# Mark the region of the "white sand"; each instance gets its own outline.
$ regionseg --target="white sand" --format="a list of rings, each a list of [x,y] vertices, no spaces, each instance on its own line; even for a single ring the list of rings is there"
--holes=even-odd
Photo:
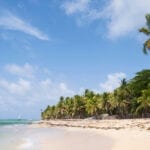
[[[97,132],[92,132],[87,130],[83,130],[77,129],[78,130],[71,129],[67,130],[66,128],[65,134],[59,137],[57,137],[50,139],[45,139],[43,143],[41,143],[41,150],[111,150],[111,149],[113,142],[110,138],[106,137],[96,133]]]
[[[108,130],[100,129],[87,129],[71,128],[67,128],[65,129],[71,131],[69,132],[75,131],[79,131],[80,129],[81,133],[84,129],[84,133],[86,131],[92,134],[95,133],[95,134],[99,134],[100,136],[107,137],[109,139],[111,139],[111,146],[110,150],[150,150],[150,131],[139,130],[135,129],[124,129],[116,130],[112,129]],[[104,148],[101,150],[105,150],[105,146]]]
[[[150,150],[150,133],[143,131],[127,129],[123,129],[123,130],[114,131],[116,130],[103,131],[98,132],[102,135],[106,135],[114,140],[114,142],[111,150]]]
[[[41,149],[44,150],[50,149],[55,150],[150,150],[150,119],[136,119],[132,120],[104,120],[100,121],[94,120],[68,120],[66,121],[62,120],[56,121],[58,120],[45,121],[41,123],[41,122],[31,126],[37,128],[42,127],[42,128],[46,127],[46,128],[54,126],[59,126],[59,128],[62,128],[66,130],[65,135],[62,136],[64,137],[49,139],[42,140],[45,142],[41,144]]]

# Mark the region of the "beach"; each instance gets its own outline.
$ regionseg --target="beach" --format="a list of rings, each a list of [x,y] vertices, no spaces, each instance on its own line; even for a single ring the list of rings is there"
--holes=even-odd
[[[80,128],[76,128],[52,127],[48,127],[38,126],[34,124],[30,125],[13,125],[1,126],[0,131],[0,149],[5,150],[78,150],[90,150],[94,149],[95,150],[99,150],[100,147],[105,150],[109,150],[112,146],[112,140],[106,136],[98,134],[96,132],[89,130],[84,130]]]
[[[93,150],[91,149],[98,150],[134,150],[132,149],[141,150],[149,150],[150,148],[150,119],[138,119],[116,120],[91,120],[85,119],[83,120],[57,120],[41,121],[31,125],[31,127],[36,128],[55,128],[62,129],[66,132],[65,133],[64,137],[59,139],[60,138],[50,140],[48,139],[42,144],[42,148],[43,150],[51,147],[54,150],[73,150],[77,149],[86,150]]]
[[[12,124],[11,120],[11,124],[1,125],[0,130],[0,148],[3,150],[135,150],[133,149],[140,150],[150,150],[150,119],[138,119],[116,120],[101,120],[83,119],[80,120],[62,120],[34,121],[29,123],[21,122],[21,124]]]
[[[52,138],[43,138],[41,144],[39,144],[41,150],[61,150],[97,150],[103,149],[104,150],[111,150],[112,145],[113,143],[112,139],[104,135],[97,134],[93,129],[92,133],[90,130],[85,130],[78,128],[75,129],[71,128],[65,129],[67,128],[63,128],[61,131],[61,135],[60,133],[59,136],[56,136]]]

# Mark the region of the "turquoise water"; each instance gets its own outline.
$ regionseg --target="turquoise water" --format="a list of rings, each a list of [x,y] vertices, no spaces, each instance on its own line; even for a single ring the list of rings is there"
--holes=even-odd
[[[0,126],[7,125],[11,125],[24,124],[30,124],[33,122],[31,120],[21,119],[0,119]]]

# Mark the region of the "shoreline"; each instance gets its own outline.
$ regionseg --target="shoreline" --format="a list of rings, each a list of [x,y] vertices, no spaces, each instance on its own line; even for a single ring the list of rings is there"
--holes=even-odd
[[[147,119],[121,119],[107,120],[103,120],[85,119],[73,119],[59,120],[61,119],[55,120],[43,120],[35,122],[31,125],[37,126],[39,125],[41,127],[68,127],[85,128],[103,129],[105,130],[112,129],[118,130],[121,129],[132,129],[149,130],[150,132],[150,118],[145,118]]]
[[[46,129],[53,128],[60,128],[65,130],[66,131],[66,135],[62,141],[57,141],[54,145],[59,145],[60,144],[59,148],[53,150],[57,150],[61,148],[62,150],[66,150],[65,145],[69,141],[68,145],[70,145],[70,143],[72,143],[72,145],[76,147],[76,145],[71,142],[79,142],[78,140],[82,140],[82,135],[86,134],[90,136],[92,136],[92,140],[94,140],[95,144],[95,149],[100,146],[99,145],[99,141],[102,145],[103,149],[103,150],[107,150],[109,148],[105,148],[105,145],[107,145],[107,140],[108,138],[108,143],[111,142],[109,149],[111,150],[132,150],[134,149],[139,150],[143,149],[144,150],[149,150],[150,146],[150,119],[137,119],[117,120],[91,120],[85,119],[81,120],[56,120],[42,121],[36,122],[29,127],[34,128],[48,128]],[[47,141],[44,146],[45,148],[50,146],[49,143],[50,142],[47,138]],[[79,144],[83,145],[87,144],[84,140],[82,144],[81,141]],[[103,136],[105,140],[104,139],[105,144],[103,146],[103,142],[101,143],[101,140],[103,140]],[[97,137],[99,137],[99,140],[97,140]],[[80,149],[79,146],[77,149],[81,150]]]

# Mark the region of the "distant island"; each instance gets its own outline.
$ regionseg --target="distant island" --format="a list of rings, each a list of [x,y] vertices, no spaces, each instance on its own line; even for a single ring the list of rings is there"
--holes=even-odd
[[[112,92],[96,93],[87,89],[85,91],[82,95],[76,95],[72,97],[65,97],[65,98],[62,96],[57,104],[52,106],[47,106],[47,107],[41,114],[41,116],[43,120],[54,119],[82,119],[90,117],[94,117],[96,119],[101,119],[104,113],[108,118],[106,119],[113,118],[119,118],[123,119],[128,118],[139,118],[150,117],[150,70],[146,69],[136,73],[135,77],[128,81],[124,78],[121,82],[120,87],[117,88]]]

